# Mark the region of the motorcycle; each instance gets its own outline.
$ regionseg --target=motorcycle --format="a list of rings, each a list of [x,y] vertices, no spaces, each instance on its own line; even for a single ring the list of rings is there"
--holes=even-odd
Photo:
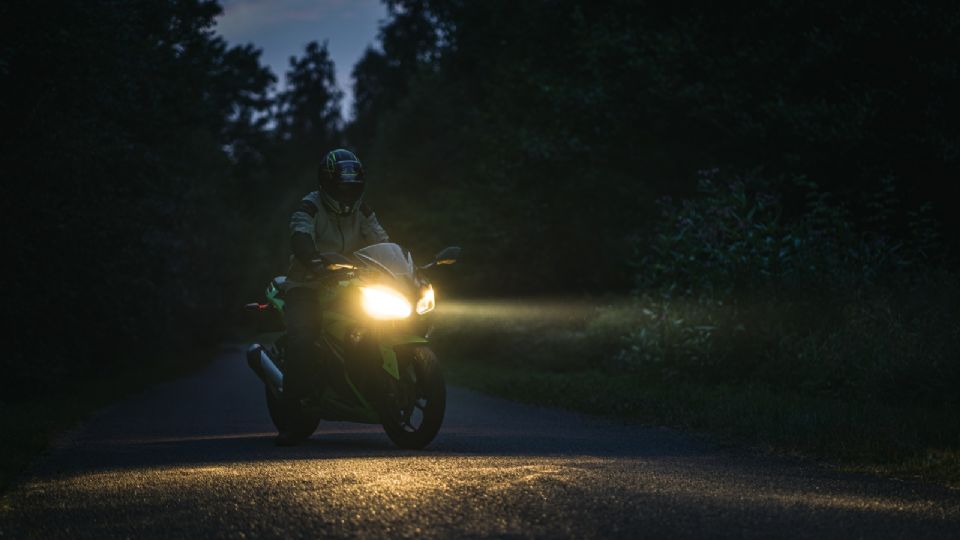
[[[453,264],[459,256],[460,247],[447,247],[424,266],[416,266],[410,253],[393,243],[379,243],[356,251],[352,258],[336,253],[322,254],[329,271],[317,277],[317,290],[322,308],[316,358],[324,381],[293,406],[281,406],[285,366],[284,293],[287,284],[284,276],[275,277],[266,288],[266,303],[248,304],[247,309],[256,313],[258,329],[265,339],[251,345],[247,352],[248,364],[265,385],[266,402],[271,419],[279,431],[288,431],[296,437],[307,438],[314,432],[321,420],[381,424],[388,437],[400,448],[421,449],[432,441],[441,427],[446,406],[446,387],[437,358],[430,346],[431,319],[436,303],[435,291],[424,273],[434,266]]]

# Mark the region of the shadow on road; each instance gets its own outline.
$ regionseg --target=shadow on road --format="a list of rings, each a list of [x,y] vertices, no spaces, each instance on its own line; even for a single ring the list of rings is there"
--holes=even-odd
[[[109,470],[187,465],[354,458],[398,458],[418,456],[429,457],[457,456],[522,457],[578,456],[587,457],[657,459],[686,457],[696,454],[696,449],[681,444],[669,445],[657,440],[648,445],[638,444],[634,437],[621,437],[613,441],[607,436],[592,438],[573,437],[568,434],[522,433],[507,431],[474,431],[453,428],[441,434],[429,448],[417,452],[396,448],[378,426],[350,426],[344,429],[326,429],[322,423],[315,435],[299,447],[277,448],[272,441],[276,433],[268,431],[206,435],[162,436],[131,438],[114,438],[80,441],[72,451],[72,459],[51,472],[62,474],[77,471]]]

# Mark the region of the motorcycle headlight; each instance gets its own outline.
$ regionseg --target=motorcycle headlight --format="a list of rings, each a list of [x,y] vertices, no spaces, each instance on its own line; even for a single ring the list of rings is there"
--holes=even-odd
[[[362,299],[362,306],[365,312],[373,318],[382,320],[403,319],[411,314],[411,304],[403,295],[389,287],[381,285],[361,287]]]
[[[435,308],[435,294],[432,285],[428,285],[423,291],[420,299],[417,301],[416,312],[421,315],[427,313]]]

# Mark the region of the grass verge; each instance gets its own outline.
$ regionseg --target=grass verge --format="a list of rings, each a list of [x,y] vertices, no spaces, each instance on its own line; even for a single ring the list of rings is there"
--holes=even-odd
[[[615,369],[619,364],[608,360],[623,343],[623,317],[594,309],[571,309],[556,305],[519,312],[508,305],[495,309],[489,305],[483,308],[464,308],[453,314],[451,322],[435,341],[451,383],[520,401],[627,419],[643,425],[665,426],[709,433],[726,442],[757,447],[774,453],[805,456],[837,464],[839,468],[935,482],[960,489],[960,416],[953,407],[942,405],[893,403],[882,400],[823,395],[786,387],[782,383],[742,378],[736,382],[687,379],[654,371],[641,373]],[[477,313],[491,315],[478,319]]]
[[[926,438],[925,430],[939,430],[947,423],[956,424],[956,411],[906,410],[887,407],[881,404],[856,404],[784,393],[760,386],[747,387],[682,383],[667,385],[652,383],[637,376],[616,376],[597,371],[555,373],[517,368],[484,365],[479,361],[458,360],[444,363],[450,382],[484,392],[524,402],[634,420],[645,425],[666,426],[708,432],[733,442],[757,446],[771,452],[819,458],[838,462],[842,468],[938,482],[960,489],[960,452],[955,448],[930,448],[919,450],[905,438]]]

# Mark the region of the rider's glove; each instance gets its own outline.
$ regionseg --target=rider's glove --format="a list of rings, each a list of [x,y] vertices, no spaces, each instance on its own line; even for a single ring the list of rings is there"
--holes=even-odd
[[[313,274],[321,274],[327,271],[327,263],[315,249],[315,245],[311,236],[305,233],[294,233],[291,238],[291,245],[294,256]]]
[[[291,237],[291,248],[294,255],[300,262],[309,268],[318,254],[312,237],[308,234],[300,232],[296,232]]]
[[[310,259],[310,263],[308,266],[310,273],[315,274],[321,274],[329,272],[328,263],[323,257],[318,254]]]

